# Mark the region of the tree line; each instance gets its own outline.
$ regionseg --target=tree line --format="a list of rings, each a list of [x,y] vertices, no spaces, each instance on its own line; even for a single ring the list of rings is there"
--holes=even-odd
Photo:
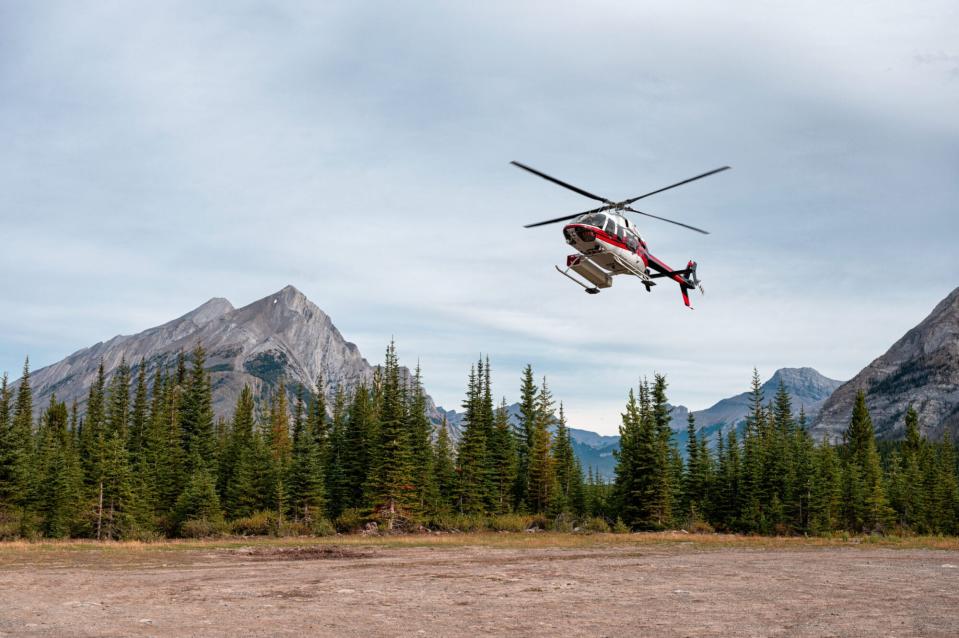
[[[812,533],[905,530],[920,533],[956,533],[959,508],[956,453],[949,439],[935,444],[921,437],[915,410],[906,415],[906,440],[880,453],[861,393],[841,444],[813,443],[801,408],[797,417],[784,386],[768,404],[754,372],[751,409],[741,438],[734,428],[718,436],[713,450],[690,416],[685,460],[673,439],[664,375],[630,390],[623,415],[615,481],[608,483],[588,467],[585,475],[574,451],[562,404],[557,404],[545,378],[538,383],[530,365],[522,373],[518,419],[512,421],[505,399],[494,404],[490,363],[482,358],[469,370],[460,438],[454,443],[445,424],[433,427],[419,373],[403,375],[392,343],[370,381],[347,392],[337,387],[328,406],[323,379],[316,379],[316,389],[283,386],[259,402],[249,386],[240,391],[230,420],[214,418],[212,385],[200,344],[189,355],[179,354],[175,367],[156,369],[149,379],[145,365],[122,362],[108,382],[102,364],[88,394],[84,413],[52,396],[35,421],[28,362],[15,393],[4,376],[0,382],[0,538],[30,537],[119,539],[235,533],[320,534],[354,530],[372,522],[389,529],[522,529],[532,526],[599,531],[683,527],[762,533]]]
[[[918,414],[911,406],[904,416],[905,440],[884,445],[887,453],[881,456],[863,392],[858,392],[849,425],[838,443],[814,442],[807,429],[806,416],[801,406],[797,416],[786,388],[781,383],[771,401],[766,402],[758,373],[754,371],[751,388],[751,406],[741,436],[734,427],[718,434],[712,447],[702,433],[697,434],[694,415],[688,417],[685,463],[672,439],[665,376],[656,375],[652,384],[643,381],[637,394],[630,392],[620,429],[621,447],[606,516],[618,515],[632,529],[659,529],[682,526],[761,534],[819,534],[841,531],[857,533],[888,532],[951,534],[959,533],[959,486],[956,450],[947,435],[942,442],[931,442],[920,435]]]

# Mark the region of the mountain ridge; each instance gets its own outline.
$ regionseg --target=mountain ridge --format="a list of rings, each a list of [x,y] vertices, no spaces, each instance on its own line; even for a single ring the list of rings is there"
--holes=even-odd
[[[959,434],[959,288],[956,288],[937,304],[929,315],[908,331],[884,353],[871,362],[832,395],[818,415],[812,430],[816,437],[837,440],[848,425],[853,403],[859,390],[864,391],[877,436],[888,439],[900,438],[904,431],[904,415],[909,405],[913,405],[919,414],[920,430],[927,436],[937,440],[947,433],[954,438]]]
[[[88,389],[94,383],[101,360],[108,380],[124,359],[135,371],[143,361],[150,381],[157,368],[172,369],[180,352],[189,352],[199,342],[206,352],[206,366],[214,388],[214,411],[217,417],[229,418],[242,387],[249,384],[257,396],[264,397],[277,388],[281,377],[292,392],[297,384],[314,391],[318,377],[322,376],[327,404],[331,405],[337,386],[351,392],[359,383],[371,381],[375,367],[364,358],[355,344],[346,340],[333,323],[329,316],[292,285],[238,308],[222,297],[214,297],[176,319],[131,335],[120,335],[77,351],[57,362],[31,372],[35,411],[43,410],[54,391],[60,401],[76,402],[83,413]],[[433,419],[438,417],[432,400],[428,398],[428,408]],[[401,368],[404,378],[411,378],[410,370]]]

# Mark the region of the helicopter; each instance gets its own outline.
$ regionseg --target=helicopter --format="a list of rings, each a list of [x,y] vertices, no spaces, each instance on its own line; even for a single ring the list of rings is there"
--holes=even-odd
[[[631,212],[674,224],[704,234],[710,234],[700,228],[631,208],[631,204],[641,199],[731,169],[724,166],[635,197],[616,202],[581,189],[516,161],[511,161],[513,165],[553,183],[596,201],[603,202],[602,206],[583,212],[525,225],[524,228],[532,228],[568,220],[574,220],[562,229],[567,243],[579,252],[567,257],[565,270],[555,265],[557,271],[585,289],[587,294],[598,294],[602,289],[611,287],[615,275],[631,275],[638,278],[649,293],[656,284],[656,279],[669,278],[679,284],[684,304],[691,309],[688,291],[695,288],[705,293],[697,274],[697,263],[691,259],[683,270],[675,270],[649,252],[648,246],[624,213]],[[572,275],[570,270],[580,276],[586,283]]]

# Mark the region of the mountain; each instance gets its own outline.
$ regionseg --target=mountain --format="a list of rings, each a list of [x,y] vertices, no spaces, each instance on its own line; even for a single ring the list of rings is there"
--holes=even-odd
[[[839,388],[825,404],[814,423],[813,432],[819,438],[837,439],[848,426],[856,393],[864,389],[877,436],[888,439],[900,438],[904,431],[904,415],[910,403],[918,410],[921,430],[927,437],[939,439],[947,432],[955,439],[959,432],[959,287],[938,304],[930,315],[891,346],[887,352],[873,361],[851,380]]]
[[[230,417],[241,389],[248,384],[257,396],[264,397],[277,388],[281,378],[293,392],[298,384],[314,390],[317,378],[322,374],[329,406],[338,386],[350,391],[361,382],[372,380],[374,368],[361,354],[356,345],[345,340],[327,315],[292,285],[237,310],[226,299],[215,298],[177,319],[134,335],[123,335],[81,350],[56,363],[30,373],[37,410],[46,405],[52,393],[69,403],[76,399],[82,413],[89,388],[95,380],[101,360],[108,377],[116,370],[123,358],[135,368],[143,361],[150,379],[157,367],[172,368],[180,351],[188,352],[201,342],[207,353],[206,366],[213,384],[214,410],[217,416]],[[433,418],[437,417],[433,403],[428,401]]]
[[[777,391],[781,381],[791,399],[794,411],[798,414],[801,407],[805,412],[810,424],[830,395],[843,383],[826,377],[813,368],[804,367],[800,368],[780,368],[761,386],[766,401],[770,401]],[[749,411],[751,392],[743,393],[721,400],[709,408],[693,412],[698,427],[732,426],[742,423]],[[688,411],[684,406],[677,406],[672,411],[673,420],[671,424],[674,430],[685,430]]]

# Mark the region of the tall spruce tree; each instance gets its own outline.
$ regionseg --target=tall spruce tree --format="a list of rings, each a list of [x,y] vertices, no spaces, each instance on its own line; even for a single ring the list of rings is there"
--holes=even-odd
[[[456,507],[460,512],[470,514],[485,514],[490,499],[491,471],[487,438],[487,431],[483,413],[483,404],[482,371],[478,374],[475,367],[470,368],[466,400],[463,405],[464,409],[463,427],[457,455],[457,472]]]
[[[492,477],[493,511],[500,514],[509,512],[512,508],[518,465],[516,438],[511,424],[505,397],[495,412],[490,450]]]
[[[371,503],[384,519],[388,528],[393,528],[396,516],[410,511],[416,499],[412,465],[413,460],[409,428],[407,421],[405,386],[400,381],[399,363],[395,350],[395,345],[391,342],[387,349],[382,375],[378,416],[378,454],[375,458],[369,492]]]
[[[557,489],[555,469],[552,452],[553,443],[551,429],[555,420],[553,399],[544,376],[540,389],[536,406],[536,420],[531,434],[532,438],[529,453],[528,486],[528,504],[532,512],[539,513],[546,512],[552,503],[554,495]]]

